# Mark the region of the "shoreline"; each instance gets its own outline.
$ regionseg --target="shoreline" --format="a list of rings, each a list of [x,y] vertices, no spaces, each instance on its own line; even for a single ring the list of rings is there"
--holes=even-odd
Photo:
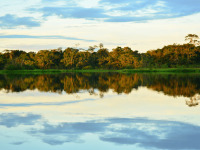
[[[123,69],[117,70],[99,69],[81,70],[74,70],[56,69],[48,69],[42,70],[44,69],[26,70],[0,70],[0,74],[49,74],[66,73],[106,73],[110,72],[110,73],[114,72],[119,73],[200,73],[200,68],[151,68],[142,68],[140,69]]]

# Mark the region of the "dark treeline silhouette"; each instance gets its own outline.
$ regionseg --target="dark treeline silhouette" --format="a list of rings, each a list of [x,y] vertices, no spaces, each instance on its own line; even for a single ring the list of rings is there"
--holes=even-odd
[[[97,89],[101,94],[102,97],[104,92],[105,93],[110,89],[118,94],[123,93],[129,94],[133,89],[137,89],[142,86],[151,89],[155,91],[162,92],[167,95],[172,96],[177,96],[192,97],[195,95],[200,93],[200,76],[197,74],[184,75],[182,74],[164,74],[166,75],[158,74],[132,74],[126,75],[128,74],[112,73],[65,73],[67,74],[45,75],[14,75],[10,74],[6,75],[0,75],[0,90],[4,89],[8,92],[21,92],[27,90],[34,90],[36,89],[43,92],[53,92],[60,93],[65,92],[69,94],[77,93],[82,90],[87,90],[91,94],[95,94],[95,89]]]
[[[161,49],[154,50],[148,51],[145,53],[138,53],[138,51],[134,51],[127,47],[118,47],[109,52],[105,47],[104,49],[102,44],[99,48],[98,51],[94,51],[96,47],[91,47],[87,50],[82,50],[75,48],[68,48],[64,50],[60,49],[60,48],[52,50],[41,50],[36,53],[34,52],[27,52],[19,50],[6,50],[0,54],[0,69],[10,70],[29,69],[101,69],[123,69],[146,68],[163,68],[184,66],[187,67],[200,67],[200,46],[195,46],[194,44],[190,44],[178,45],[175,44],[173,45],[166,46]]]

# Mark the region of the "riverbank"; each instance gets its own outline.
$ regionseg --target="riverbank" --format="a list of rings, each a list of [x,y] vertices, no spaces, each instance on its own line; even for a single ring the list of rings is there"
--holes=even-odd
[[[147,73],[149,73],[147,72],[152,73],[200,73],[200,68],[158,68],[160,69],[156,68],[153,69],[149,68],[143,68],[139,69],[126,69],[122,70],[122,72],[127,73],[141,73],[139,72],[144,73],[142,72]]]
[[[0,74],[50,74],[65,73],[77,72],[78,73],[86,73],[101,72],[119,72],[122,70],[95,70],[97,69],[89,70],[72,70],[56,69],[46,69],[44,70],[40,69],[36,69],[34,70],[0,70]]]
[[[143,68],[139,69],[130,69],[112,70],[94,69],[90,70],[71,70],[53,69],[48,69],[44,70],[40,69],[30,70],[0,70],[0,74],[48,74],[65,73],[75,72],[80,73],[94,73],[110,72],[127,73],[200,73],[200,68],[160,68],[158,69]]]

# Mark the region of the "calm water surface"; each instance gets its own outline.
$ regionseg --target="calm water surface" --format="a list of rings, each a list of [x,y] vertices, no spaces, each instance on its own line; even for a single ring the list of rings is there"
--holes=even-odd
[[[33,150],[37,149],[50,150],[104,150],[161,150],[165,149],[180,150],[190,150],[200,149],[200,121],[199,117],[200,113],[200,106],[198,105],[200,100],[200,74],[132,74],[104,73],[80,74],[70,73],[68,74],[44,75],[0,75],[0,142],[2,150]]]

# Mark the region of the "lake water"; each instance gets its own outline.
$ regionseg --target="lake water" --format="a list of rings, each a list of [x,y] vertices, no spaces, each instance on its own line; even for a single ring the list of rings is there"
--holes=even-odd
[[[90,73],[82,74],[69,73],[67,74],[43,75],[0,75],[0,141],[2,150],[80,150],[161,150],[165,149],[180,150],[190,150],[200,149],[200,106],[198,105],[200,100],[200,74],[131,74],[107,73]]]

